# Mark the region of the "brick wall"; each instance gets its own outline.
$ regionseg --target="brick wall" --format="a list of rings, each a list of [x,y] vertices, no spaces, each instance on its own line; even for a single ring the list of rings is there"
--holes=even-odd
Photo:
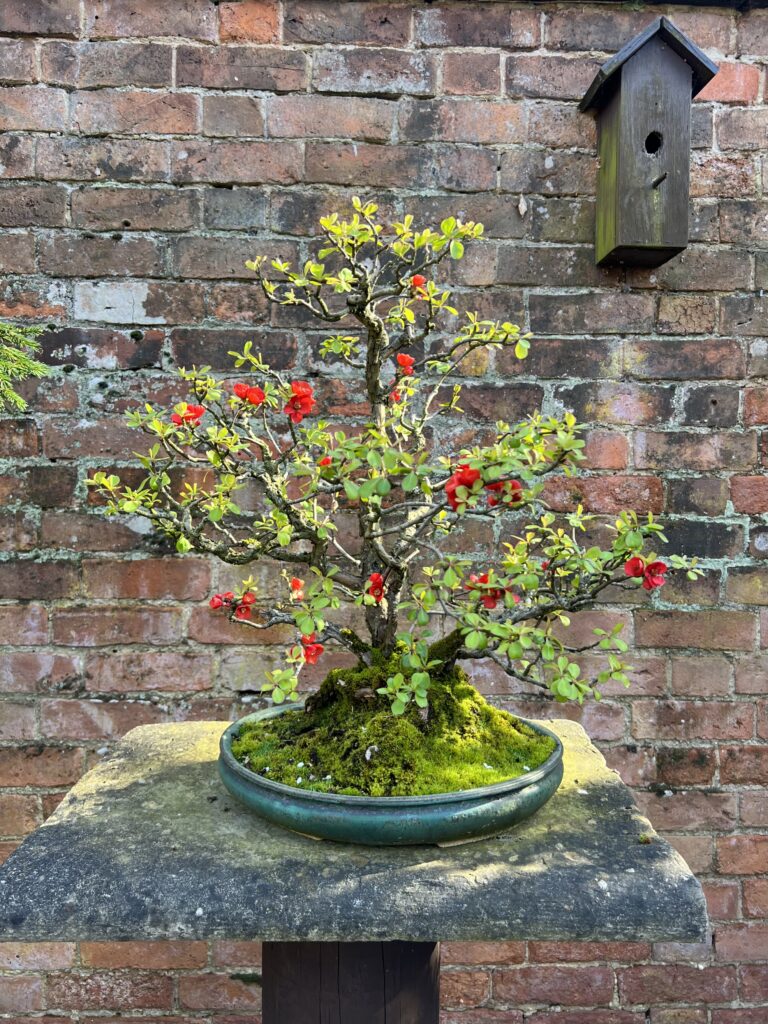
[[[624,621],[633,643],[634,686],[585,709],[581,719],[647,811],[703,880],[715,929],[713,946],[524,943],[451,945],[445,949],[445,1024],[765,1024],[768,1015],[768,682],[768,479],[764,474],[768,360],[768,201],[764,201],[768,12],[692,6],[671,9],[675,22],[723,66],[694,108],[691,247],[657,272],[595,270],[592,248],[596,162],[594,124],[575,107],[600,62],[665,8],[606,3],[333,3],[322,0],[173,0],[5,0],[0,10],[0,316],[55,325],[44,341],[52,378],[28,388],[29,413],[0,422],[0,851],[4,856],[56,806],[68,786],[126,730],[139,723],[236,716],[250,702],[261,665],[274,661],[277,647],[244,647],[242,634],[210,620],[204,598],[234,578],[204,560],[175,559],[131,522],[103,521],[83,482],[93,470],[127,465],[138,441],[123,425],[122,413],[143,396],[167,405],[177,392],[173,366],[205,362],[226,370],[228,347],[252,336],[276,364],[316,375],[322,404],[332,415],[355,416],[355,396],[314,358],[314,341],[282,310],[269,321],[242,261],[260,250],[304,256],[316,217],[354,191],[377,194],[386,210],[483,220],[489,238],[460,265],[454,283],[488,314],[522,321],[539,339],[524,367],[500,357],[468,384],[464,406],[472,423],[565,403],[589,424],[590,480],[551,490],[556,507],[578,498],[606,517],[624,504],[665,514],[673,549],[704,555],[707,578],[695,586],[671,582],[649,602],[608,606],[599,619]],[[258,947],[252,943],[0,944],[0,1021],[114,1021],[119,1010],[146,1020],[256,1024]],[[489,673],[480,684],[508,707],[543,713],[525,696]]]

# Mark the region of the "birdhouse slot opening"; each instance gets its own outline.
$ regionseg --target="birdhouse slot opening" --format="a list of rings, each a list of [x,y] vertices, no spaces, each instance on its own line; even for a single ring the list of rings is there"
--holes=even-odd
[[[655,155],[660,151],[663,143],[663,137],[661,133],[657,131],[651,131],[645,139],[645,150],[648,154]]]

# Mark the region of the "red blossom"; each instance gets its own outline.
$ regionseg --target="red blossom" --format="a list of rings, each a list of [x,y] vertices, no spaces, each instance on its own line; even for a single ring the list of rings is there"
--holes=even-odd
[[[664,585],[665,580],[664,574],[668,571],[668,566],[662,562],[658,561],[648,564],[644,570],[642,586],[648,591]]]
[[[220,609],[223,605],[222,595],[216,594],[212,596],[209,602],[210,609],[216,610]]]
[[[243,400],[247,398],[249,387],[246,383],[239,382],[234,385],[233,390],[235,396]]]
[[[185,404],[181,413],[174,412],[170,418],[173,424],[179,426],[188,423],[192,426],[198,426],[201,419],[205,412],[205,407],[198,405]]]
[[[375,572],[369,575],[367,593],[375,598],[376,603],[381,603],[384,597],[384,579],[381,573]]]
[[[305,664],[315,664],[324,651],[324,646],[320,643],[316,642],[316,633],[311,633],[313,634],[301,636],[301,642]]]
[[[298,578],[293,577],[290,582],[290,587],[292,592],[291,597],[295,600],[302,601],[304,598],[304,590],[303,592],[304,581]]]
[[[250,619],[251,613],[251,607],[247,604],[239,604],[234,612],[234,617],[239,620],[245,620]]]
[[[413,289],[422,289],[427,283],[427,279],[424,275],[420,274],[414,274],[411,278],[410,282]]]
[[[469,578],[469,582],[465,584],[466,589],[472,591],[478,591],[480,596],[480,601],[487,610],[494,610],[499,602],[504,599],[505,594],[511,592],[511,587],[504,588],[496,587],[489,583],[489,572],[478,575],[472,573]],[[520,599],[518,595],[514,594],[513,599],[515,603],[519,603]]]
[[[256,594],[247,590],[242,596],[240,600],[242,604],[248,606],[254,604],[256,600]]]
[[[629,577],[639,578],[643,577],[645,570],[645,562],[643,558],[639,556],[635,556],[626,562],[624,568],[625,574]]]
[[[301,381],[291,382],[291,387],[292,395],[285,406],[284,411],[295,424],[300,423],[304,417],[311,414],[316,402],[314,398],[312,387],[308,383]]]
[[[491,483],[485,485],[486,490],[490,491],[491,495],[488,499],[488,505],[493,507],[499,504],[503,500],[509,504],[514,504],[518,502],[522,499],[523,486],[518,480],[507,480]]]
[[[319,460],[318,465],[320,467],[327,467],[331,465],[333,460],[330,456],[326,456]]]
[[[482,478],[479,470],[470,468],[468,464],[460,464],[446,483],[445,488],[448,501],[454,511],[458,509],[460,505],[466,504],[466,496],[463,497],[457,494],[458,489],[464,487],[467,491],[471,491],[475,483]]]
[[[230,605],[234,600],[234,592],[226,592],[221,595],[224,604]]]
[[[397,390],[393,390],[390,394],[389,398],[392,403],[398,404],[402,401],[402,397],[401,393]]]
[[[404,376],[413,376],[413,366],[415,362],[415,358],[405,353],[397,353],[396,360],[399,368],[399,372]]]

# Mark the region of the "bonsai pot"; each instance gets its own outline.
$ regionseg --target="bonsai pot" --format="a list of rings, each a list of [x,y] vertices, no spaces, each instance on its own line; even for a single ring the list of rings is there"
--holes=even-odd
[[[430,844],[457,842],[494,835],[529,817],[553,795],[562,780],[562,744],[558,737],[544,726],[522,719],[531,728],[553,739],[556,745],[554,751],[544,763],[523,776],[475,789],[419,796],[369,797],[337,794],[301,789],[272,781],[250,770],[236,759],[232,752],[232,742],[243,724],[267,719],[281,714],[301,712],[303,706],[294,704],[258,711],[235,722],[223,734],[220,742],[219,771],[224,785],[235,798],[265,819],[299,833],[322,839],[377,846]]]

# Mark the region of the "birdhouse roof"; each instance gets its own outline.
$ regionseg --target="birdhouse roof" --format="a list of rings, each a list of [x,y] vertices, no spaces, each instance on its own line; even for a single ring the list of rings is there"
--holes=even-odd
[[[692,68],[692,96],[697,95],[718,71],[718,66],[712,61],[680,30],[667,17],[661,16],[649,24],[645,29],[602,65],[579,105],[580,111],[600,110],[608,100],[617,80],[617,75],[624,63],[642,48],[645,44],[658,35],[670,48],[676,54]]]

